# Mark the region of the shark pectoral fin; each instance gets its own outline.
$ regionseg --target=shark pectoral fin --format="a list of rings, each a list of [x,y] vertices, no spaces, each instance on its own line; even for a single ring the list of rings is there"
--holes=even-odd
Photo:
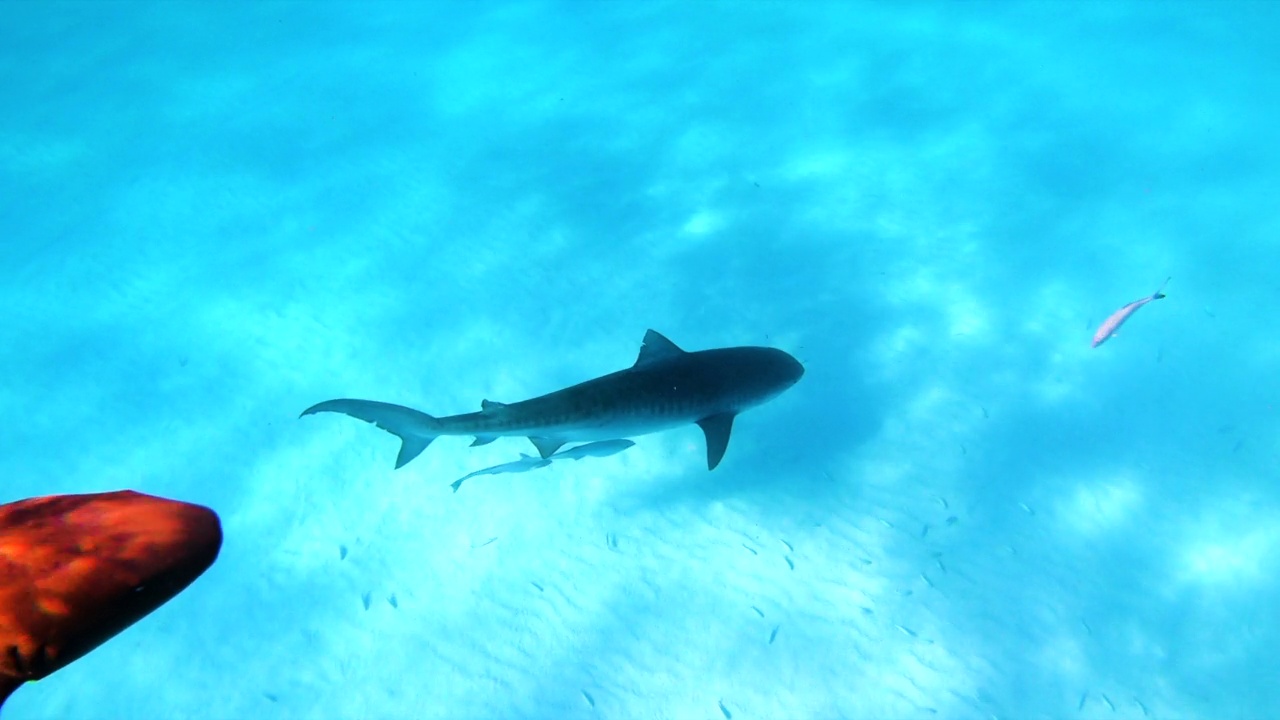
[[[549,457],[565,444],[565,441],[541,437],[528,437],[537,449],[541,457],[545,459]]]
[[[482,412],[485,411],[497,410],[507,407],[505,403],[498,402],[485,399],[481,404]]]
[[[396,461],[397,470],[415,458],[437,437],[437,422],[434,417],[413,409],[393,404],[374,401],[351,399],[336,399],[319,403],[303,411],[302,416],[323,412],[338,412],[371,423],[399,437],[403,442]]]
[[[497,436],[477,435],[470,446],[474,447],[486,445],[493,442],[497,439]]]
[[[726,451],[736,413],[729,412],[712,415],[697,422],[703,431],[706,441],[709,470],[714,470],[720,462]]]
[[[650,363],[684,355],[687,353],[664,336],[650,328],[644,337],[641,350],[633,367],[638,367]]]

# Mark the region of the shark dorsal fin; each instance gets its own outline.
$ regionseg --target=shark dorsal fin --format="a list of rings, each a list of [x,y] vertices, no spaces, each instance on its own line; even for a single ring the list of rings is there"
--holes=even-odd
[[[713,471],[723,457],[728,445],[735,413],[731,412],[726,412],[704,418],[697,423],[704,432],[707,447],[708,469]]]
[[[644,337],[642,347],[636,362],[635,366],[641,366],[650,363],[668,359],[685,354],[685,352],[671,341],[656,331],[649,329]]]
[[[498,410],[506,407],[505,403],[498,402],[484,399],[481,404],[482,411]]]

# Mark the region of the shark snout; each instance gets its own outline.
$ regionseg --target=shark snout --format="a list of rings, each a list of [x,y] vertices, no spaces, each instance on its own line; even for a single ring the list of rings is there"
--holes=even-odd
[[[772,364],[777,382],[784,387],[789,387],[799,381],[805,372],[805,368],[796,358],[781,350],[771,349]]]
[[[799,381],[805,372],[804,366],[795,358],[789,354],[783,353],[786,357],[788,361],[788,370],[789,384],[794,384]]]

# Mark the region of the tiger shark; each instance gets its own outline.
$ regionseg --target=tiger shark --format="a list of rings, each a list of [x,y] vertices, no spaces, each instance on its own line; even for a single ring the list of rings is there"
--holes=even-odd
[[[781,350],[763,347],[735,347],[686,352],[652,328],[646,334],[637,360],[631,367],[531,399],[508,404],[484,400],[479,412],[440,417],[391,403],[354,399],[338,399],[323,401],[303,411],[301,416],[324,412],[338,412],[369,422],[401,438],[401,447],[396,460],[397,469],[415,459],[437,436],[474,436],[473,446],[483,445],[505,436],[528,437],[543,459],[551,457],[564,443],[633,437],[696,423],[706,436],[708,470],[713,470],[725,455],[735,416],[780,394],[800,380],[805,368],[792,356]]]

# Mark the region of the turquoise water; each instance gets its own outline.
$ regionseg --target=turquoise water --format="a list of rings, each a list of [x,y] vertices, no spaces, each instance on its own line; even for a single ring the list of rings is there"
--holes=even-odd
[[[84,659],[12,696],[4,719],[123,717],[298,718],[1259,718],[1280,707],[1276,678],[1280,555],[1279,277],[1280,7],[1273,3],[207,3],[0,3],[0,378],[2,502],[37,495],[130,488],[214,507],[227,534],[219,562],[181,596]],[[530,397],[632,365],[648,327],[690,350],[743,345],[779,347],[807,366],[795,388],[738,418],[724,463],[710,473],[697,426],[642,436],[620,453],[449,483],[533,450],[518,438],[473,448],[447,437],[395,471],[396,438],[345,416],[297,414],[329,397],[373,398],[445,415]],[[1104,346],[1089,347],[1095,328],[1124,303],[1152,294],[1168,275],[1167,298],[1143,308]]]

